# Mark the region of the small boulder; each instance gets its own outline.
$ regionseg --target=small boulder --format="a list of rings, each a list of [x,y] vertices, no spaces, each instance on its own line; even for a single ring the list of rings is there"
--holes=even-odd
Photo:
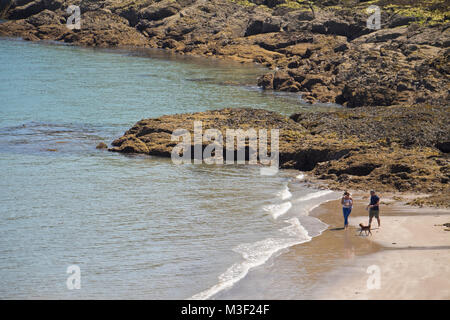
[[[267,73],[259,78],[258,81],[258,86],[264,89],[273,89],[273,85],[274,75],[273,73]]]
[[[445,153],[449,153],[450,151],[450,141],[445,141],[447,142],[440,142],[436,144],[436,148],[440,150],[441,152]]]
[[[108,148],[107,144],[103,143],[105,142],[100,142],[96,147],[96,149],[106,149]]]
[[[245,32],[245,37],[250,36],[258,34],[275,32],[279,32],[281,29],[281,21],[279,18],[271,17],[255,17],[249,21],[247,28]]]

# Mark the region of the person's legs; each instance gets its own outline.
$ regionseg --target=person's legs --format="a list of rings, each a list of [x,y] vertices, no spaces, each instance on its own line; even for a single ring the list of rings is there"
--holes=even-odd
[[[344,224],[344,228],[346,227],[347,223],[347,222],[346,207],[345,209],[343,206],[342,211],[343,209]]]
[[[351,208],[343,208],[344,222],[344,228],[347,228],[348,224],[348,218],[351,212]]]
[[[376,213],[376,218],[378,223],[378,227],[380,227],[380,223],[381,225],[379,215],[379,210],[377,210]]]
[[[370,227],[373,217],[375,217],[376,218],[378,223],[378,227],[380,227],[380,221],[379,214],[379,210],[377,210],[369,209],[369,225]]]

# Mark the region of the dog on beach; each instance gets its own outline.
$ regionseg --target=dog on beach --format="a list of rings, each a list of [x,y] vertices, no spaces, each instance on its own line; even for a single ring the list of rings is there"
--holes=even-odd
[[[360,236],[363,231],[364,231],[367,237],[368,234],[372,235],[371,231],[371,227],[370,225],[366,226],[365,226],[361,223],[358,225],[361,227],[360,234],[359,234]]]

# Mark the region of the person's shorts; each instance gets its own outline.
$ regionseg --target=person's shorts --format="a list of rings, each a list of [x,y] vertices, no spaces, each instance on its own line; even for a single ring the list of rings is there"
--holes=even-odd
[[[376,217],[378,220],[379,216],[379,210],[374,209],[370,208],[369,211],[369,217],[371,218]]]

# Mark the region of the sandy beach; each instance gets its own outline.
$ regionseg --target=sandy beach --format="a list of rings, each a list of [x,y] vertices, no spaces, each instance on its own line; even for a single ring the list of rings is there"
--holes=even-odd
[[[450,299],[450,233],[449,228],[442,225],[450,222],[450,209],[419,208],[396,204],[390,199],[382,199],[382,205],[380,209],[381,228],[378,228],[376,220],[372,222],[372,236],[359,235],[359,223],[368,224],[367,212],[364,208],[368,201],[360,195],[355,197],[355,203],[349,222],[351,227],[347,230],[342,230],[343,219],[341,216],[339,200],[326,203],[312,213],[330,225],[324,236],[333,236],[338,243],[341,238],[346,238],[348,247],[341,248],[341,252],[346,253],[338,266],[331,271],[326,273],[314,292],[313,298],[320,299]]]

